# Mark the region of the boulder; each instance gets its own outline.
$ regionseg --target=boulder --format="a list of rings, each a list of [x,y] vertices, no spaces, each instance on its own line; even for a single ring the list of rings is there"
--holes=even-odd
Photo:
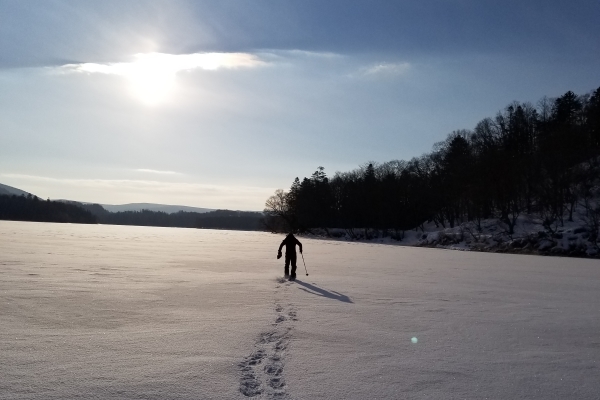
[[[509,243],[511,244],[509,244],[511,248],[521,248],[524,246],[525,242],[523,239],[514,239],[514,240]]]
[[[565,249],[559,246],[555,246],[557,247],[554,247],[549,251],[553,254],[561,254],[565,253]]]
[[[548,250],[556,245],[553,241],[545,239],[545,240],[540,241],[538,246],[538,250],[542,251],[546,251]]]

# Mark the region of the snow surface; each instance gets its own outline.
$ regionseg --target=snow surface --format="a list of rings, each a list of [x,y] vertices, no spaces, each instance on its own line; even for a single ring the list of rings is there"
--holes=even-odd
[[[281,281],[282,265],[275,255],[282,236],[265,233],[105,225],[78,225],[0,221],[0,399],[246,399],[452,399],[598,399],[600,395],[600,266],[599,260],[456,251],[300,238],[309,274],[307,278],[300,257],[297,283]]]

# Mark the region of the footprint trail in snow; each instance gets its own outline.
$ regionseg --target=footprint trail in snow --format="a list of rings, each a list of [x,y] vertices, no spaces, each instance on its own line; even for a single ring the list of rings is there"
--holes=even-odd
[[[290,304],[286,307],[281,305],[282,301],[276,301],[274,306],[276,314],[274,322],[269,329],[259,335],[254,345],[254,349],[251,354],[238,364],[241,373],[240,380],[240,392],[247,397],[257,397],[267,399],[286,399],[290,398],[287,392],[284,372],[286,351],[288,347],[294,322],[298,321],[296,310]],[[278,280],[277,289],[284,283],[286,287],[291,285],[283,280]]]

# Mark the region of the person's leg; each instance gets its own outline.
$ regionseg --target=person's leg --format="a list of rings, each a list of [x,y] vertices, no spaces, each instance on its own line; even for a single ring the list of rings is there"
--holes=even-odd
[[[297,259],[297,255],[294,251],[294,253],[290,255],[292,269],[291,270],[291,277],[294,278],[296,277],[296,270],[297,266],[296,263]]]
[[[290,258],[288,254],[286,252],[285,257],[285,261],[284,274],[287,278],[289,275],[289,270]]]

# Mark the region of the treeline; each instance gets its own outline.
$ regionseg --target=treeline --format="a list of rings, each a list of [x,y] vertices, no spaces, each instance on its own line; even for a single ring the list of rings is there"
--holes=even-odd
[[[224,210],[218,210],[205,213],[187,212],[182,211],[170,214],[163,212],[145,210],[137,211],[129,211],[112,213],[105,210],[105,213],[97,214],[98,222],[104,224],[149,226],[168,227],[179,227],[213,229],[244,230],[259,230],[263,229],[260,223],[261,218],[263,217],[262,213]]]
[[[212,229],[243,230],[264,230],[264,224],[260,223],[264,214],[257,212],[250,212],[226,210],[217,210],[204,213],[179,211],[175,213],[168,213],[160,211],[143,210],[135,211],[110,212],[98,204],[81,203],[73,201],[65,201],[71,204],[81,207],[89,211],[96,216],[99,224],[174,227]]]
[[[352,235],[355,228],[373,229],[397,235],[431,220],[440,227],[452,227],[467,220],[480,223],[482,219],[496,217],[504,221],[511,234],[518,216],[523,213],[538,213],[548,228],[562,224],[565,218],[571,219],[576,204],[587,205],[590,213],[599,212],[591,200],[598,177],[598,161],[600,154],[600,88],[590,93],[579,96],[570,91],[555,99],[543,98],[537,104],[513,102],[494,117],[483,119],[471,130],[454,131],[442,142],[435,144],[431,152],[409,161],[399,160],[379,164],[369,163],[353,171],[338,173],[329,179],[321,166],[310,178],[295,179],[288,192],[279,190],[266,201],[266,226],[273,231],[294,230],[306,231],[316,228],[344,228]]]
[[[58,201],[42,200],[35,196],[0,195],[0,220],[32,221],[45,222],[74,223],[150,226],[165,227],[178,227],[212,229],[245,230],[264,230],[264,226],[261,221],[263,217],[263,213],[223,210],[218,210],[206,213],[186,212],[169,213],[144,210],[111,213],[98,204],[87,204],[71,201]]]
[[[0,220],[34,221],[39,222],[74,223],[94,224],[97,223],[97,219],[91,212],[74,205],[61,202],[46,200],[42,200],[35,196],[30,195],[26,196],[6,195],[0,195]]]

